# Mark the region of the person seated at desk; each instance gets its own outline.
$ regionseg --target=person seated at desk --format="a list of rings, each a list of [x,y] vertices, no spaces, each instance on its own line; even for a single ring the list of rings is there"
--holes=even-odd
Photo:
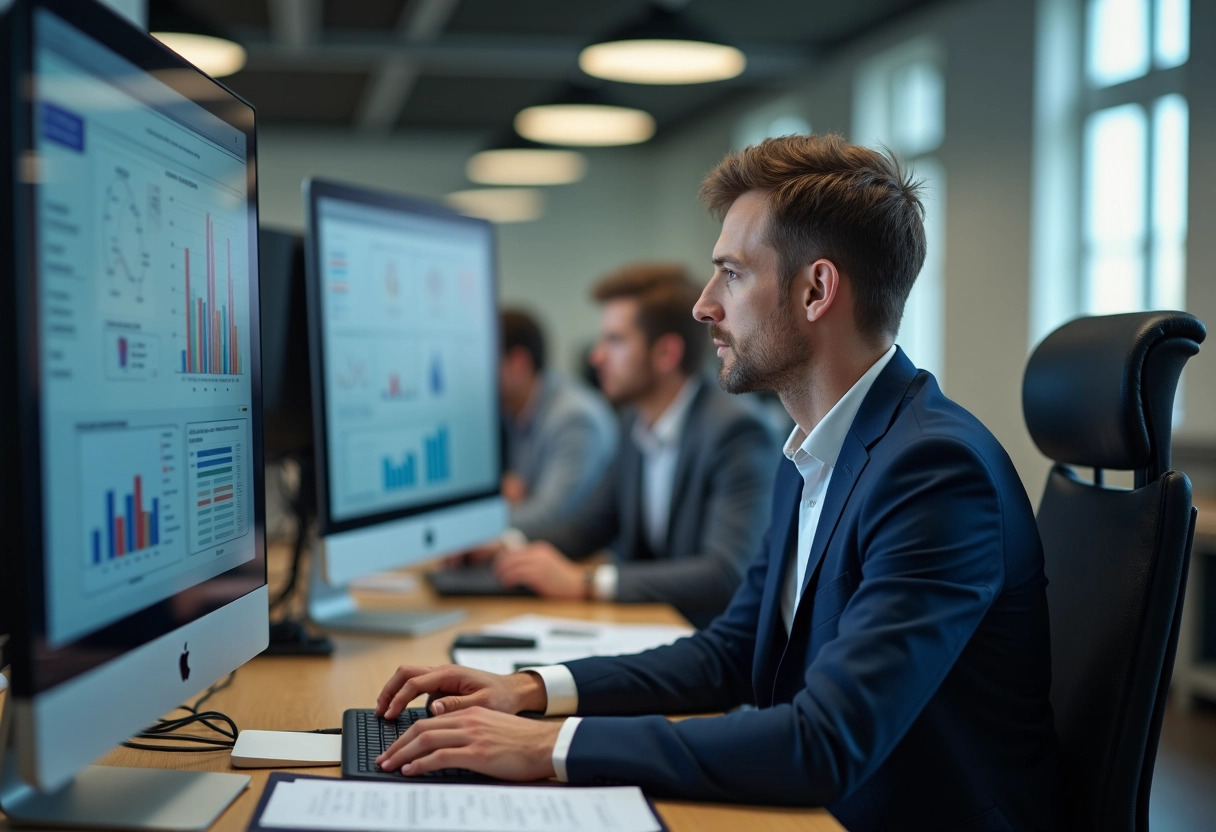
[[[505,586],[527,586],[541,596],[673,604],[692,623],[703,626],[724,609],[741,580],[746,557],[762,538],[777,456],[777,445],[758,410],[726,395],[699,372],[709,340],[704,329],[687,314],[699,291],[682,266],[638,263],[599,280],[591,294],[602,305],[600,338],[592,356],[605,395],[613,404],[630,406],[623,421],[621,446],[608,476],[582,510],[536,535],[543,540],[504,551],[495,559],[495,574]],[[574,563],[612,545],[599,559],[611,562],[588,566]]]
[[[503,409],[507,470],[503,482],[503,493],[509,504],[509,524],[530,538],[558,525],[570,513],[579,511],[605,476],[616,449],[618,425],[615,416],[599,395],[547,368],[544,333],[535,318],[521,309],[508,309],[501,312],[502,356],[500,363],[500,395]]]
[[[631,656],[589,659],[502,676],[456,667],[399,667],[380,694],[376,709],[391,716],[420,693],[435,694],[434,717],[411,727],[381,758],[381,766],[410,774],[459,766],[513,781],[550,777],[576,784],[637,784],[652,794],[683,799],[826,806],[850,832],[886,829],[965,830],[1045,830],[1059,827],[1058,748],[1049,698],[1051,664],[1042,549],[1030,503],[1010,460],[995,438],[893,343],[907,295],[926,255],[919,190],[892,159],[834,136],[785,136],[729,155],[702,184],[701,197],[724,224],[713,254],[714,272],[693,313],[710,327],[721,358],[720,381],[729,392],[773,388],[796,423],[777,477],[769,534],[726,612],[706,629],[666,647]],[[746,702],[756,709],[675,722],[651,714],[726,711]],[[580,716],[563,722],[515,717],[527,711]]]

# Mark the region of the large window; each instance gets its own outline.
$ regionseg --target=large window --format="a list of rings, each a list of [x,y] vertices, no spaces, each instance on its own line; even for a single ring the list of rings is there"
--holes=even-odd
[[[1182,94],[1190,41],[1189,0],[1040,0],[1036,110],[1035,242],[1030,343],[1035,343],[1062,322],[1079,314],[1104,314],[1152,309],[1182,309],[1185,305],[1189,105]]]
[[[1084,22],[1085,44],[1081,142],[1082,176],[1079,312],[1101,314],[1156,308],[1182,308],[1185,303],[1185,258],[1188,107],[1182,89],[1181,67],[1189,55],[1189,0],[1088,0]]]
[[[931,39],[916,39],[869,59],[859,69],[855,82],[853,140],[878,149],[890,148],[905,162],[914,178],[923,181],[922,199],[926,210],[927,258],[908,299],[897,341],[915,364],[934,373],[944,387],[944,289],[943,258],[945,243],[945,171],[935,155],[945,136],[944,85],[940,47]]]

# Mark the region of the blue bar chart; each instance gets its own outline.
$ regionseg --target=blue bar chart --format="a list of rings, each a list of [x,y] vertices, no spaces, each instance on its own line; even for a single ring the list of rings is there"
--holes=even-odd
[[[390,506],[395,501],[413,492],[420,494],[428,493],[433,487],[451,485],[453,474],[451,429],[447,424],[425,426],[353,431],[344,438],[343,466],[337,474],[342,477],[345,490],[370,505]]]
[[[417,482],[416,469],[416,455],[412,452],[404,454],[404,459],[400,464],[396,464],[391,458],[386,456],[382,459],[383,473],[383,486],[386,493],[414,486]]]
[[[446,427],[442,427],[434,434],[424,438],[428,483],[437,483],[449,479],[451,474],[448,431]]]

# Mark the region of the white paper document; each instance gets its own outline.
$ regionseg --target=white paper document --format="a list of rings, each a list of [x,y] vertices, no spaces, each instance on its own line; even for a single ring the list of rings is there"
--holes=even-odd
[[[384,783],[312,778],[277,783],[260,819],[261,827],[315,830],[350,830],[354,832],[498,832],[509,830],[536,832],[658,832],[662,828],[638,787],[577,788]]]
[[[524,649],[458,649],[453,652],[453,661],[457,664],[496,673],[512,673],[520,666],[557,664],[591,656],[610,656],[630,654],[669,644],[693,632],[692,628],[669,625],[610,624],[537,615],[522,615],[481,629],[485,633],[531,637],[536,640],[537,647]]]

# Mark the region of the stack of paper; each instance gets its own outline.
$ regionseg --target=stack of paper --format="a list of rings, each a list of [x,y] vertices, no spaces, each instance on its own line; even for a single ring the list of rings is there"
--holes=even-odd
[[[279,774],[266,786],[271,792],[250,829],[347,830],[354,832],[399,832],[403,830],[427,830],[431,832],[500,832],[504,830],[535,832],[659,832],[664,828],[637,787],[579,788],[508,786],[477,786],[358,782],[326,778],[289,778]]]
[[[537,647],[524,649],[460,649],[453,651],[453,661],[457,664],[497,673],[512,673],[520,667],[556,664],[590,656],[610,656],[630,654],[669,644],[681,637],[692,634],[692,628],[668,625],[609,624],[536,615],[523,615],[485,628],[482,632],[502,635],[523,636],[535,639]]]

